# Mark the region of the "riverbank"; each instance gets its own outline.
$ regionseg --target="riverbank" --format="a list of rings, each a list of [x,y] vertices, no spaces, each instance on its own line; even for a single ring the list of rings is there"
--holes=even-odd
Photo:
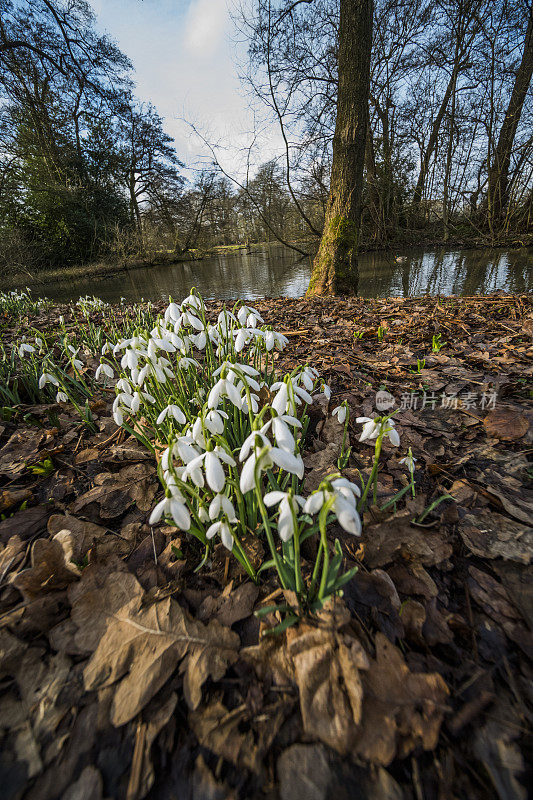
[[[83,797],[136,798],[174,796],[277,800],[309,798],[309,786],[320,787],[321,797],[403,798],[461,796],[496,800],[503,784],[520,800],[526,800],[524,771],[532,741],[527,704],[533,693],[531,619],[526,583],[533,552],[533,296],[497,294],[470,298],[263,300],[254,304],[265,320],[288,337],[287,348],[273,358],[278,371],[310,362],[332,387],[331,401],[313,404],[304,449],[306,494],[337,466],[344,432],[330,411],[344,401],[349,409],[349,456],[342,473],[357,484],[370,476],[375,442],[362,441],[357,418],[395,409],[399,448],[384,440],[375,496],[364,515],[361,538],[333,529],[328,546],[339,540],[344,568],[359,568],[333,606],[272,637],[263,634],[282,618],[273,613],[258,619],[254,612],[282,601],[298,604],[291,592],[282,593],[269,570],[256,588],[218,542],[205,563],[193,537],[165,523],[147,524],[153,507],[162,495],[152,454],[112,420],[113,391],[94,390],[84,419],[70,403],[25,399],[10,405],[4,397],[0,435],[0,657],[3,754],[10,774],[5,797],[24,800]],[[5,351],[43,336],[58,360],[58,330],[76,347],[87,386],[99,362],[100,333],[110,337],[112,326],[150,325],[164,306],[63,306],[33,307],[1,311],[0,336]],[[261,538],[243,542],[252,561],[263,558]],[[308,545],[301,547],[306,576],[316,554]],[[415,459],[413,488],[405,462],[410,449]],[[219,302],[207,304],[213,321],[222,307]]]
[[[164,267],[201,262],[217,257],[231,256],[241,254],[248,255],[271,249],[278,249],[282,247],[278,241],[216,246],[207,250],[193,249],[179,256],[174,253],[161,254],[148,258],[113,263],[106,261],[47,269],[31,272],[27,271],[8,273],[0,275],[0,289],[21,288],[28,286],[39,286],[43,287],[63,281],[92,278],[108,281],[121,274],[149,269],[157,270]],[[406,232],[392,241],[372,243],[368,242],[361,244],[360,255],[379,253],[388,254],[394,259],[404,260],[405,254],[414,249],[425,249],[429,251],[439,249],[472,251],[477,249],[487,252],[496,251],[507,248],[533,251],[533,235],[525,235],[521,237],[511,236],[494,242],[482,237],[452,237],[446,240],[435,234],[429,235],[422,230]],[[317,249],[317,241],[312,238],[290,243],[300,249],[307,250],[310,264]]]
[[[93,277],[99,279],[111,278],[126,272],[151,268],[156,269],[162,267],[201,261],[217,255],[228,255],[240,252],[250,253],[271,246],[280,246],[277,242],[255,243],[218,246],[205,250],[196,248],[179,255],[174,253],[160,254],[151,258],[135,259],[125,262],[113,262],[103,261],[77,265],[69,265],[31,272],[27,271],[10,273],[0,275],[0,289],[17,288],[25,287],[29,284],[45,286],[61,280],[75,279],[80,277],[89,278]]]

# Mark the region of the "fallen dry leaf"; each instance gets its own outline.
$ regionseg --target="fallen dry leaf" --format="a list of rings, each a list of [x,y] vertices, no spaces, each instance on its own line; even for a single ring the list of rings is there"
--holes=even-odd
[[[56,540],[36,539],[31,551],[31,566],[23,570],[13,577],[12,585],[16,587],[27,601],[37,598],[42,594],[64,589],[70,584],[79,579],[80,571],[78,567],[66,559],[66,555],[60,542]]]
[[[376,658],[370,660],[369,668],[362,674],[363,694],[362,718],[354,751],[362,758],[375,764],[386,766],[391,763],[395,756],[404,757],[419,745],[429,751],[436,746],[443,718],[447,708],[448,689],[442,677],[435,673],[414,673],[409,670],[399,649],[389,642],[383,634],[377,633],[376,638]]]
[[[463,517],[459,524],[459,532],[464,543],[473,554],[482,557],[491,559],[500,558],[529,564],[533,558],[533,528],[504,516],[496,512],[492,512],[485,509],[474,509]]]
[[[216,620],[212,620],[207,626],[189,617],[176,601],[168,598],[147,607],[142,607],[142,590],[135,580],[128,579],[129,591],[124,591],[124,572],[110,573],[101,587],[96,612],[96,623],[104,631],[84,672],[86,690],[94,690],[120,681],[114,696],[111,711],[111,722],[119,728],[139,713],[175,670],[181,660],[180,670],[184,675],[184,694],[189,707],[196,708],[201,700],[201,688],[207,678],[220,679],[229,665],[237,659],[238,636]],[[80,598],[81,612],[73,604],[73,616],[79,628],[81,619],[87,619],[90,597],[86,594]]]
[[[484,418],[483,423],[488,436],[500,439],[504,441],[512,441],[520,438],[526,434],[529,428],[529,422],[525,415],[518,410],[502,408],[497,408],[492,411]]]
[[[351,636],[339,633],[339,622],[347,622],[351,617],[344,607],[339,613],[337,604],[336,614],[321,614],[323,625],[318,627],[305,623],[287,630],[287,642],[290,656],[294,664],[295,679],[298,685],[303,726],[306,733],[321,740],[340,753],[347,754],[352,750],[361,716],[362,700],[362,688],[360,670],[366,670],[369,664],[368,659],[359,641]]]

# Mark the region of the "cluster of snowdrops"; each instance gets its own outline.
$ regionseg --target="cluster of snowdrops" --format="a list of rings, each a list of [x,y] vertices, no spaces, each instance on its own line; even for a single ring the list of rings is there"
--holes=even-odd
[[[309,419],[307,410],[319,393],[330,399],[330,390],[313,366],[302,366],[287,374],[278,374],[274,354],[288,343],[284,335],[271,329],[256,310],[239,302],[232,310],[223,309],[215,322],[209,322],[202,298],[194,291],[179,304],[171,301],[162,317],[150,317],[129,328],[128,336],[99,341],[100,359],[94,378],[104,389],[114,387],[113,415],[117,424],[131,433],[155,453],[164,496],[153,509],[149,521],[153,525],[164,520],[199,540],[202,557],[200,567],[208,558],[216,536],[255,582],[265,570],[276,569],[281,587],[295,592],[302,607],[318,608],[329,595],[339,592],[355,571],[341,572],[343,556],[338,539],[331,554],[326,529],[334,523],[355,536],[361,533],[360,513],[371,487],[375,489],[381,444],[386,436],[395,447],[401,444],[391,416],[356,419],[363,426],[359,440],[375,440],[374,466],[367,482],[356,485],[337,472],[326,477],[316,490],[306,495],[302,455]],[[259,567],[250,560],[249,536],[263,537],[270,554]],[[300,546],[310,535],[318,538],[314,566],[303,571]],[[66,400],[54,373],[44,371],[39,381],[42,389],[49,383],[59,389],[56,400]],[[347,434],[348,408],[344,402],[332,411]],[[409,452],[406,462],[413,478],[414,460]],[[81,363],[76,357],[74,367],[81,373]],[[25,356],[23,342],[19,347],[21,357]],[[291,624],[290,613],[283,624]]]

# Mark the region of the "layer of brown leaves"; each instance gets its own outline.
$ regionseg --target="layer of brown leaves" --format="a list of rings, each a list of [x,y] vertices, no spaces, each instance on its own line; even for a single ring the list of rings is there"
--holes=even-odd
[[[150,528],[146,521],[160,489],[150,454],[113,426],[108,397],[94,399],[97,434],[84,432],[73,410],[64,405],[22,407],[0,425],[0,663],[1,796],[15,800],[189,797],[193,800],[399,798],[524,799],[533,694],[533,594],[530,577],[533,542],[532,454],[533,450],[531,297],[497,296],[461,299],[266,301],[257,304],[263,316],[288,335],[290,346],[277,362],[288,369],[309,360],[334,388],[330,409],[346,398],[351,410],[351,456],[346,475],[369,477],[373,446],[358,441],[355,417],[375,413],[375,392],[381,388],[410,403],[397,417],[402,453],[385,443],[375,502],[366,512],[361,540],[333,531],[341,540],[348,566],[360,567],[343,595],[280,636],[261,636],[274,617],[260,624],[252,612],[282,595],[273,580],[255,588],[219,546],[200,574],[193,573],[202,556],[188,537],[169,527]],[[328,415],[324,398],[312,407],[305,459],[308,492],[336,465],[343,431]],[[417,459],[415,499],[407,492],[396,505],[381,509],[408,481],[399,459],[411,445]],[[55,471],[47,477],[35,476],[28,467],[51,457]],[[244,543],[256,564],[262,558],[260,542]],[[423,518],[423,511],[443,494],[452,496]],[[308,541],[302,556],[307,567],[315,555]],[[440,333],[444,348],[433,354],[432,336]],[[70,325],[68,309],[51,310],[48,322],[62,312]],[[22,325],[43,324],[43,320],[21,320]],[[442,393],[457,401],[442,403]],[[496,392],[495,408],[486,402]]]

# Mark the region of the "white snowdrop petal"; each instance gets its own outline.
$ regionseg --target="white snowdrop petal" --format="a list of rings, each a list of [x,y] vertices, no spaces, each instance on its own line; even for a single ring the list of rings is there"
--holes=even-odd
[[[230,551],[232,550],[234,540],[229,527],[226,523],[222,523],[220,531],[221,535],[221,540],[224,546]]]
[[[275,505],[281,502],[285,496],[285,493],[282,491],[271,491],[264,495],[263,500],[266,506],[271,507],[269,506]]]
[[[159,522],[165,511],[167,504],[167,498],[163,498],[154,508],[149,518],[149,525],[154,525]]]
[[[207,452],[205,458],[205,469],[207,482],[211,489],[216,492],[221,492],[224,488],[226,480],[224,470],[217,456],[212,452]]]

